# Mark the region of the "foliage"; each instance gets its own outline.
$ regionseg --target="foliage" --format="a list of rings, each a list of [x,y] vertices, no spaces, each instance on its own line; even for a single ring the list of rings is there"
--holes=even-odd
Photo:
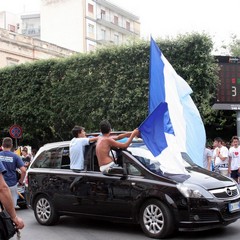
[[[89,54],[81,54],[64,59],[37,61],[31,64],[25,64],[0,70],[0,85],[2,92],[0,96],[1,105],[0,112],[1,116],[0,123],[3,129],[8,129],[14,123],[21,125],[24,133],[22,141],[38,146],[44,143],[59,140],[67,140],[71,138],[70,131],[75,124],[84,125],[87,131],[98,131],[98,124],[103,119],[109,119],[114,130],[131,130],[137,127],[146,118],[148,111],[149,48],[149,42],[139,41],[118,47],[114,46],[103,48]],[[193,34],[179,36],[175,39],[161,39],[157,41],[161,50],[180,76],[184,78],[193,89],[192,97],[198,107],[206,127],[221,122],[224,116],[219,117],[211,108],[214,98],[218,79],[217,74],[217,66],[211,53],[212,43],[208,35]]]
[[[240,57],[240,39],[236,37],[238,36],[234,35],[232,36],[232,40],[229,47],[230,49],[231,55],[235,57]]]

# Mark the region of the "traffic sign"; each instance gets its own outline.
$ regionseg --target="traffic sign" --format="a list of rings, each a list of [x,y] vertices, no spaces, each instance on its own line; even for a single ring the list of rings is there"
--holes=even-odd
[[[12,125],[10,128],[9,133],[12,138],[21,138],[22,134],[22,128],[18,125]]]

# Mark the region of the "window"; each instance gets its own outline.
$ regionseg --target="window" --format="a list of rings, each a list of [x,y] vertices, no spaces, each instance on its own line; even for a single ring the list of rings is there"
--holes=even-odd
[[[114,42],[115,44],[119,44],[119,35],[115,34],[114,35]]]
[[[19,60],[18,59],[10,58],[12,57],[8,57],[6,58],[7,64],[7,66],[13,66],[18,64]]]
[[[61,167],[62,156],[63,150],[62,148],[56,148],[58,149],[53,149],[46,151],[42,152],[37,158],[34,162],[32,168],[51,168],[60,169]]]
[[[118,16],[114,16],[114,24],[118,25]]]
[[[94,25],[90,24],[88,24],[88,32],[90,35],[94,34]]]
[[[69,151],[69,147],[65,147],[63,150],[62,156],[61,167],[63,169],[70,169],[70,162]]]
[[[130,31],[130,22],[128,21],[126,21],[126,29]]]
[[[105,10],[101,9],[101,19],[105,19],[104,20],[106,19],[106,14]]]
[[[104,40],[106,39],[106,31],[103,29],[101,29],[101,39]]]
[[[88,12],[93,14],[93,5],[89,3],[88,4]]]
[[[137,176],[141,176],[142,175],[141,171],[134,165],[129,163],[128,162],[127,169],[129,175]]]

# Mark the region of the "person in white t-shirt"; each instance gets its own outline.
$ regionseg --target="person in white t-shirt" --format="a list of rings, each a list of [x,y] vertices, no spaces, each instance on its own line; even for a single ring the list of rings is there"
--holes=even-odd
[[[77,170],[83,170],[84,168],[84,157],[85,147],[91,143],[89,142],[92,142],[97,141],[98,137],[94,137],[90,138],[86,137],[86,133],[84,128],[80,126],[75,126],[72,130],[73,138],[70,143],[69,149],[70,153],[70,169]]]
[[[240,151],[239,140],[238,136],[233,136],[231,141],[232,143],[232,145],[229,150],[229,171],[231,178],[232,178],[236,181],[238,181],[238,177],[240,176]]]
[[[213,143],[215,148],[213,152],[214,166],[214,171],[218,173],[220,173],[227,176],[228,174],[228,161],[229,163],[228,154],[228,150],[226,146],[223,146],[223,140],[219,137],[218,137],[214,139],[214,143]]]

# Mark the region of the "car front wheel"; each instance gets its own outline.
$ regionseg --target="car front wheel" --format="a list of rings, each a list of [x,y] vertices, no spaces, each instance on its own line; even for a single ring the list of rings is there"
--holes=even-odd
[[[172,214],[169,209],[165,204],[160,201],[156,199],[146,201],[141,208],[140,213],[140,224],[142,229],[146,235],[152,238],[164,238],[174,233],[175,229],[175,225],[174,220]]]
[[[59,219],[59,215],[58,214],[54,208],[53,204],[48,197],[44,195],[41,195],[37,197],[34,205],[34,211],[35,217],[38,222],[43,225],[52,225],[56,223]]]

